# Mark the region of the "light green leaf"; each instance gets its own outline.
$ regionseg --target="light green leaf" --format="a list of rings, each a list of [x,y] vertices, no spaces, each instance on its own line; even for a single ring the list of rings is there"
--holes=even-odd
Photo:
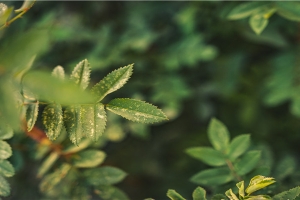
[[[234,166],[236,170],[238,175],[244,175],[253,170],[258,163],[261,157],[261,152],[259,151],[249,151],[241,157],[242,158],[235,163],[234,162]]]
[[[242,2],[237,6],[233,8],[230,12],[227,17],[228,19],[235,20],[245,18],[249,16],[256,11],[263,7],[264,7],[270,3],[266,2]]]
[[[56,152],[52,152],[43,162],[39,168],[38,167],[37,177],[40,178],[43,176],[44,176],[44,174],[48,172],[53,165],[59,157],[59,154]]]
[[[13,135],[13,130],[7,125],[1,125],[0,128],[0,140],[10,139]]]
[[[18,12],[16,13],[24,11],[28,9],[33,5],[35,1],[31,0],[24,0],[23,4],[22,5],[19,9],[15,10],[15,12]]]
[[[167,118],[163,112],[155,106],[150,104],[143,101],[131,99],[124,98],[120,98],[118,99],[114,99],[107,104],[106,108],[112,112],[116,114],[120,115],[125,118],[136,122],[149,123],[159,122],[165,120],[167,120]]]
[[[277,1],[275,4],[278,11],[277,13],[283,17],[289,19],[289,20],[300,21],[300,3],[295,1],[285,1],[283,2]]]
[[[70,79],[76,83],[80,88],[85,89],[86,89],[89,83],[90,79],[90,74],[91,70],[90,69],[90,65],[87,60],[88,59],[85,59],[77,64],[72,73]]]
[[[232,189],[230,189],[226,191],[225,194],[230,200],[239,200],[239,198],[233,193]]]
[[[0,196],[4,196],[5,197],[9,195],[10,193],[10,187],[8,183],[5,178],[3,178],[0,174]]]
[[[268,18],[266,18],[263,14],[259,13],[255,14],[253,14],[250,18],[249,23],[254,32],[258,35],[264,30],[268,23]]]
[[[120,169],[113,167],[106,166],[104,167],[97,168],[85,170],[83,173],[88,183],[95,186],[100,185],[110,185],[115,184],[121,181],[125,178],[127,174],[123,171]]]
[[[38,71],[34,71],[26,74],[23,79],[23,83],[24,87],[33,93],[38,96],[39,100],[42,100],[50,102],[54,102],[60,104],[67,105],[72,104],[89,103],[93,102],[95,98],[92,94],[82,90],[77,86],[69,80],[62,80],[56,77],[54,77],[47,73]]]
[[[233,161],[241,155],[249,148],[250,144],[250,134],[243,134],[234,138],[229,145],[228,156],[231,161]]]
[[[81,117],[81,111],[80,106],[76,105],[71,105],[73,106],[69,106],[65,109],[63,119],[64,119],[64,123],[68,134],[69,134],[70,140],[77,146],[83,136],[82,126]]]
[[[193,191],[193,195],[192,193],[193,200],[207,200],[206,197],[206,193],[205,189],[202,188],[202,187],[198,187]]]
[[[0,140],[0,159],[5,159],[9,158],[12,154],[12,151],[10,146],[7,142]]]
[[[39,105],[39,101],[35,101],[37,102],[33,102],[28,105],[26,113],[27,129],[29,131],[31,131],[35,124],[38,116]]]
[[[46,133],[48,137],[50,140],[54,140],[59,136],[63,126],[63,119],[62,108],[60,104],[49,104],[49,105],[45,107],[42,117],[43,117],[43,123],[46,129]]]
[[[97,166],[101,164],[104,160],[106,156],[106,155],[103,151],[93,150],[84,150],[86,151],[82,151],[72,157],[72,162],[75,167],[84,168],[92,168]]]
[[[122,87],[128,80],[132,74],[133,66],[133,64],[131,64],[113,71],[105,77],[98,83],[93,87],[91,91],[98,96],[98,101],[101,101],[106,95],[115,91]]]
[[[178,193],[174,190],[170,189],[167,191],[167,196],[172,200],[187,200],[184,198]]]
[[[2,3],[0,3],[0,26],[4,25],[9,17],[12,11],[13,11],[13,7],[9,7],[8,9],[7,5],[6,5]]]
[[[216,150],[224,152],[227,150],[230,138],[229,132],[224,124],[218,120],[214,118],[210,121],[208,129],[208,135],[209,139],[213,146]]]
[[[104,105],[100,103],[92,105],[82,105],[81,107],[82,127],[86,137],[91,139],[96,142],[103,133],[105,129],[106,123],[106,113],[104,107]]]
[[[273,200],[285,200],[287,199],[292,200],[299,196],[300,194],[300,186],[298,186],[294,188],[287,191],[282,192],[278,194],[273,197]]]
[[[233,180],[233,176],[231,174],[230,170],[226,167],[220,167],[222,168],[217,168],[204,170],[198,173],[191,177],[190,181],[197,184],[206,185],[221,185]]]
[[[195,158],[200,160],[205,163],[211,166],[221,166],[226,164],[226,159],[224,155],[220,152],[212,148],[208,147],[195,147],[193,148],[188,148],[186,151],[186,153]]]
[[[9,161],[5,160],[0,160],[0,175],[4,176],[9,177],[13,176],[15,173],[15,171],[13,167]]]
[[[239,195],[244,198],[245,197],[244,186],[244,181],[242,181],[236,184],[237,188],[238,186],[239,191]]]
[[[245,190],[248,195],[249,195],[254,192],[261,189],[266,187],[276,182],[274,179],[275,178],[262,176],[260,175],[258,175],[254,177],[250,180],[249,186],[245,189],[247,190]]]
[[[52,76],[57,78],[61,80],[64,80],[65,76],[64,68],[61,66],[57,66],[53,69],[52,74]]]
[[[103,185],[101,185],[96,187],[95,192],[101,199],[106,200],[129,200],[128,196],[121,190],[113,186]]]

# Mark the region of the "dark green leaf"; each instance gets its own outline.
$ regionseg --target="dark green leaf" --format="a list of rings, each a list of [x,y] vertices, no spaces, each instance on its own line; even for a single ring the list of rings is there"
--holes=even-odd
[[[281,180],[285,178],[290,175],[294,175],[293,174],[297,168],[297,163],[295,158],[289,155],[285,155],[278,163],[275,168],[274,177],[276,177],[277,180]]]
[[[300,186],[296,187],[287,191],[285,191],[276,195],[271,199],[276,200],[293,200],[300,195]]]
[[[109,110],[129,120],[130,120],[143,123],[150,123],[159,122],[165,120],[167,120],[167,118],[163,112],[155,106],[150,104],[143,101],[132,99],[122,98],[118,98],[120,99],[114,99],[108,103],[107,108]]]
[[[81,117],[80,106],[76,105],[71,105],[73,106],[69,106],[65,109],[63,119],[64,117],[64,122],[67,132],[69,135],[71,141],[76,145],[79,143],[83,136],[82,126]]]
[[[219,151],[225,152],[227,149],[229,144],[230,136],[228,131],[225,125],[217,119],[213,118],[209,123],[208,132],[209,139],[215,149]]]
[[[231,161],[233,161],[241,155],[249,148],[250,144],[250,135],[248,134],[242,134],[244,135],[240,135],[234,138],[229,145],[229,147],[228,156]]]
[[[244,175],[246,174],[255,168],[259,161],[261,157],[261,152],[259,151],[249,151],[241,157],[241,159],[237,161],[234,165],[234,166],[236,170],[239,175]]]
[[[205,163],[212,166],[221,166],[226,164],[226,159],[224,155],[220,152],[212,148],[208,147],[195,147],[193,148],[188,148],[186,151],[186,153],[195,158],[200,160]]]
[[[80,151],[86,148],[92,143],[91,140],[87,139],[82,139],[80,143],[79,142],[77,147],[77,145],[73,145],[73,144],[67,147],[66,148],[63,152],[65,154],[75,153]]]
[[[62,108],[60,104],[50,104],[44,109],[43,114],[43,123],[46,129],[46,133],[48,137],[50,140],[54,140],[60,135],[63,125],[63,119]]]
[[[191,177],[190,181],[197,184],[206,185],[210,185],[208,186],[217,185],[221,185],[233,180],[233,176],[231,174],[230,170],[226,167],[227,168],[223,167],[220,168],[216,168],[212,169],[204,170],[198,173]]]
[[[276,4],[276,6],[278,10],[278,14],[290,20],[299,21],[300,21],[300,3],[295,1],[287,1],[283,2],[277,1]]]
[[[0,159],[5,159],[9,158],[12,154],[12,151],[10,146],[7,142],[0,140]]]
[[[103,133],[105,129],[106,123],[106,113],[104,107],[104,105],[100,103],[92,105],[82,105],[81,107],[82,127],[86,137],[91,139],[96,142]]]
[[[101,199],[106,200],[129,200],[128,196],[121,190],[113,186],[103,185],[101,185],[96,187],[95,192]]]
[[[0,140],[10,139],[13,135],[13,130],[7,125],[1,125],[0,128]]]
[[[170,189],[167,191],[167,196],[172,200],[187,200],[184,198],[178,193],[174,190]]]
[[[64,70],[62,66],[58,66],[54,68],[52,72],[52,76],[61,79],[59,80],[64,80],[65,76],[65,74]]]
[[[86,89],[89,83],[90,79],[90,66],[87,60],[85,59],[77,64],[72,73],[70,79],[75,82],[80,88],[85,89]]]
[[[120,68],[112,72],[105,77],[98,83],[93,87],[91,91],[98,96],[98,101],[101,101],[106,95],[115,91],[122,87],[128,80],[132,74],[133,66],[133,64],[130,64],[130,65]]]
[[[103,151],[93,150],[86,150],[78,153],[73,156],[72,162],[75,167],[86,168],[92,168],[97,166],[101,164],[104,160],[106,156],[106,155]]]
[[[4,196],[5,197],[9,195],[10,193],[10,187],[8,183],[5,178],[0,175],[0,196]]]
[[[26,112],[27,129],[29,131],[31,131],[34,126],[38,116],[39,104],[39,102],[37,101],[35,102],[33,102],[29,104]]]
[[[241,19],[249,16],[256,11],[265,6],[269,4],[268,2],[242,2],[237,6],[232,9],[228,15],[227,18],[232,20]]]
[[[9,177],[13,176],[15,173],[15,171],[13,167],[9,161],[5,160],[0,160],[0,175],[4,176]]]
[[[113,167],[106,166],[104,167],[89,169],[84,171],[84,176],[86,177],[87,181],[89,184],[97,186],[98,185],[111,185],[117,183],[121,181],[125,178],[126,174],[125,172],[117,168]]]
[[[214,195],[211,199],[212,200],[225,200],[226,198],[226,196],[222,194],[218,194]]]
[[[205,189],[204,189],[201,187],[197,187],[193,192],[192,197],[193,195],[193,200],[206,200],[206,193]]]
[[[52,152],[43,162],[39,168],[38,167],[37,177],[39,177],[39,178],[43,176],[44,176],[44,174],[48,172],[53,165],[59,157],[59,154],[56,152]]]
[[[254,196],[246,197],[245,200],[272,200],[272,198],[270,196],[266,195],[258,195]]]

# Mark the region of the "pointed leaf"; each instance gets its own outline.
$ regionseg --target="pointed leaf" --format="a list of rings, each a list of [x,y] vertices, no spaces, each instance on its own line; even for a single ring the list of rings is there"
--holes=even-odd
[[[0,160],[0,175],[4,176],[9,177],[13,176],[15,173],[15,171],[13,167],[9,161],[5,160]]]
[[[121,190],[116,187],[112,186],[105,185],[101,185],[96,187],[95,192],[101,199],[106,200],[129,200],[128,196]]]
[[[236,184],[237,188],[238,186],[239,191],[239,195],[244,198],[245,197],[245,193],[244,188],[245,190],[244,185],[244,181],[242,181]]]
[[[10,139],[13,135],[13,130],[7,125],[1,125],[0,128],[0,140]]]
[[[82,151],[77,154],[74,155],[72,159],[72,162],[75,167],[84,168],[92,168],[97,166],[101,164],[104,160],[106,156],[106,155],[104,152],[96,150],[84,150],[86,151]]]
[[[33,102],[29,104],[26,112],[27,129],[29,131],[31,131],[35,124],[38,116],[39,102],[40,101],[35,101],[37,102]]]
[[[228,15],[227,18],[233,20],[241,19],[249,16],[256,11],[262,7],[263,7],[269,4],[268,2],[242,2],[237,6],[232,9]]]
[[[287,191],[285,191],[274,196],[273,199],[274,200],[284,200],[288,199],[292,200],[299,196],[300,194],[300,186],[298,186],[294,188]]]
[[[56,152],[52,152],[43,162],[39,168],[37,173],[37,177],[39,177],[39,178],[43,176],[44,176],[44,174],[48,172],[53,165],[59,157],[59,154]]]
[[[10,15],[13,10],[13,7],[9,7],[9,9],[5,4],[1,3],[0,4],[0,26],[5,24]]]
[[[7,142],[3,141],[0,140],[0,159],[6,159],[8,158],[12,155],[12,151],[10,146]]]
[[[250,134],[242,134],[244,135],[240,135],[234,138],[229,145],[229,147],[228,156],[231,161],[233,161],[241,155],[249,148],[250,144]]]
[[[254,177],[250,180],[249,186],[245,189],[247,190],[245,190],[248,195],[249,195],[254,192],[263,188],[267,187],[267,186],[272,184],[276,182],[274,179],[275,178],[262,176],[260,175],[258,175]]]
[[[193,191],[193,195],[192,193],[193,200],[207,200],[206,197],[206,193],[205,189],[202,188],[202,187],[198,187]]]
[[[62,66],[57,66],[53,69],[52,74],[52,76],[57,78],[61,80],[64,80],[65,76],[65,74],[64,70]]]
[[[232,189],[230,189],[226,191],[225,194],[230,200],[239,200],[239,198],[233,193]]]
[[[237,161],[234,165],[234,167],[238,175],[244,175],[246,174],[255,168],[259,161],[261,157],[261,152],[259,151],[249,151],[241,157],[241,159]]]
[[[82,122],[82,127],[86,137],[91,139],[96,142],[103,133],[105,129],[106,123],[106,113],[104,107],[104,105],[100,103],[92,105],[83,105],[81,106]]]
[[[81,110],[80,106],[76,105],[72,105],[72,106],[67,107],[64,112],[64,117],[63,115],[64,122],[67,132],[69,135],[71,141],[77,146],[83,136],[82,126],[81,117]]]
[[[209,124],[208,131],[208,136],[210,141],[215,149],[219,151],[225,152],[228,146],[230,138],[229,133],[225,125],[217,119],[213,118],[210,122]]]
[[[163,112],[155,106],[145,102],[138,100],[124,98],[120,98],[118,99],[114,99],[108,103],[106,108],[112,112],[116,114],[120,115],[125,118],[136,122],[149,123],[159,122],[165,120],[167,120],[167,118]]]
[[[70,79],[76,83],[80,88],[85,89],[86,89],[89,83],[90,79],[90,72],[91,72],[89,63],[88,63],[87,59],[85,59],[77,64],[72,73]]]
[[[93,87],[91,91],[98,96],[98,101],[101,101],[106,95],[115,91],[122,87],[128,80],[132,74],[133,66],[133,64],[131,64],[124,67],[118,69],[112,72],[105,77],[98,83]]]
[[[187,200],[184,198],[178,193],[174,190],[170,189],[167,191],[167,196],[172,200]]]
[[[0,174],[0,196],[4,196],[5,197],[9,195],[10,193],[10,187],[8,183],[5,178],[3,178]]]
[[[214,195],[211,199],[212,200],[225,200],[226,198],[226,196],[222,194],[218,194]]]
[[[125,178],[127,174],[123,171],[120,169],[113,167],[106,166],[104,167],[103,167],[91,169],[86,170],[83,172],[84,176],[89,184],[96,186],[99,185],[110,185],[115,184],[121,181]]]
[[[193,148],[188,148],[186,151],[186,153],[195,158],[200,160],[205,163],[211,166],[221,166],[226,164],[226,159],[224,155],[220,152],[212,148],[208,147],[195,147]]]
[[[212,169],[204,170],[198,173],[191,177],[190,181],[197,184],[206,185],[221,185],[233,180],[233,176],[231,174],[230,170],[227,168],[222,167],[220,168],[216,168]]]
[[[62,108],[60,104],[49,104],[49,105],[45,107],[42,117],[43,117],[43,123],[46,129],[46,133],[48,137],[50,140],[54,140],[59,136],[62,129],[63,123],[63,119]]]
[[[268,18],[266,18],[263,14],[259,13],[257,14],[253,14],[250,18],[250,19],[249,23],[253,31],[258,35],[264,30],[268,23]]]

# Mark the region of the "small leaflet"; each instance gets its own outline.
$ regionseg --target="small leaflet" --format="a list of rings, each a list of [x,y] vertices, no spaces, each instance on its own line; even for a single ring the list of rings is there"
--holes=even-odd
[[[29,131],[31,131],[35,124],[38,116],[39,105],[39,101],[35,101],[37,102],[34,102],[28,105],[28,107],[26,113],[27,129]]]
[[[80,88],[85,89],[86,89],[89,83],[90,79],[90,72],[91,72],[89,63],[88,63],[87,59],[85,59],[77,64],[72,73],[70,79],[74,81]]]
[[[63,119],[62,108],[60,104],[50,104],[44,109],[42,119],[43,117],[43,123],[46,129],[46,133],[49,139],[51,140],[55,140],[59,135],[61,131],[63,124]]]
[[[65,76],[65,74],[64,70],[62,66],[58,66],[54,68],[52,72],[52,76],[59,78],[60,80],[64,80]]]
[[[83,136],[82,128],[81,115],[81,110],[79,105],[73,105],[67,107],[64,112],[64,116],[63,117],[65,126],[70,139],[75,145],[79,145],[78,144]]]

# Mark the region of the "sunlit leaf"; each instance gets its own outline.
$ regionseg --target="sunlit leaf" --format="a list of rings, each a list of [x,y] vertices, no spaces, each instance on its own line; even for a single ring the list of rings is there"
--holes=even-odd
[[[283,200],[287,199],[292,200],[299,196],[300,194],[300,186],[293,188],[287,191],[282,192],[276,195],[271,199],[275,200]]]
[[[129,197],[121,190],[113,186],[104,185],[100,185],[96,187],[95,192],[101,199],[106,200],[129,200]]]
[[[241,19],[249,16],[254,12],[263,7],[269,4],[268,2],[242,2],[231,10],[227,17],[227,18],[232,20]]]
[[[178,193],[174,190],[170,189],[167,191],[167,196],[172,200],[187,200],[184,198]]]
[[[39,104],[39,102],[37,101],[35,102],[29,103],[28,107],[27,108],[26,114],[27,128],[28,131],[31,131],[34,126],[38,116]]]
[[[101,164],[104,160],[106,156],[106,155],[103,151],[93,150],[84,150],[86,151],[82,151],[72,157],[72,162],[75,167],[84,168],[92,168],[97,166]]]
[[[250,135],[248,134],[243,134],[233,138],[233,139],[229,145],[228,156],[231,161],[233,161],[241,155],[249,148],[250,144]]]
[[[230,189],[225,192],[225,193],[227,197],[231,200],[239,200],[239,198],[233,193],[232,189]]]
[[[193,148],[188,148],[186,151],[186,153],[195,158],[200,160],[205,163],[211,166],[221,166],[226,164],[226,159],[224,155],[220,152],[212,148],[208,147],[195,147]]]
[[[10,193],[10,187],[8,183],[5,178],[0,175],[0,196],[4,196],[5,197],[9,195]]]
[[[230,170],[227,168],[222,167],[220,168],[216,168],[212,169],[204,170],[198,173],[191,177],[191,182],[202,185],[221,185],[233,180],[233,176],[231,174]]]
[[[48,137],[50,140],[54,140],[60,135],[63,125],[63,117],[62,108],[60,104],[48,104],[50,105],[46,106],[43,112],[42,119],[43,117],[43,123],[46,129],[46,133]]]
[[[261,157],[261,152],[259,151],[249,151],[241,157],[242,158],[235,163],[234,162],[234,166],[238,175],[244,175],[246,174],[255,168],[259,161]]]
[[[1,125],[0,128],[0,140],[10,139],[13,135],[13,130],[7,125]]]
[[[244,188],[245,190],[244,185],[244,181],[242,181],[236,184],[237,188],[238,186],[239,191],[239,195],[244,198],[245,197],[245,193]]]
[[[208,135],[209,139],[213,146],[216,150],[221,151],[225,153],[229,144],[230,136],[228,131],[225,125],[217,119],[213,118],[210,122],[209,124],[208,131]]]
[[[90,65],[86,59],[77,64],[72,73],[70,79],[76,83],[80,88],[85,89],[86,89],[89,83],[90,79],[90,74],[91,70],[90,69]]]
[[[106,95],[115,91],[122,87],[128,80],[132,74],[133,66],[133,64],[131,64],[113,71],[105,77],[98,83],[93,87],[91,91],[98,96],[98,101],[101,101]]]
[[[40,177],[44,176],[44,174],[48,172],[53,165],[59,157],[59,154],[57,152],[53,152],[48,156],[47,156],[41,165],[38,169],[37,176],[37,177],[41,178]]]
[[[81,111],[80,106],[76,105],[71,105],[73,106],[69,106],[65,109],[63,117],[65,127],[66,127],[67,132],[69,135],[71,141],[76,145],[79,143],[83,136],[82,126],[81,117]]]
[[[13,7],[9,7],[8,9],[7,5],[6,5],[2,3],[0,3],[0,26],[6,23],[8,18],[9,18],[10,15],[13,10]]]
[[[52,73],[52,77],[53,76],[62,80],[64,80],[65,76],[64,68],[61,66],[57,66],[53,69]]]
[[[9,161],[5,160],[0,160],[0,175],[4,176],[9,177],[13,176],[15,173],[15,171],[13,167]]]
[[[193,200],[206,200],[206,193],[205,189],[201,188],[203,187],[198,187],[193,191],[192,198],[193,196]]]
[[[12,150],[10,146],[7,142],[0,140],[0,159],[5,159],[9,158],[12,154]]]
[[[114,99],[107,104],[106,108],[116,114],[120,115],[125,118],[136,122],[149,123],[159,122],[165,120],[167,120],[167,118],[163,112],[155,106],[152,105],[143,101],[131,99],[124,98],[120,98],[118,99]]]
[[[276,182],[274,179],[275,178],[262,176],[260,175],[258,175],[254,177],[250,180],[249,186],[245,189],[247,190],[245,190],[248,195],[249,195],[254,192],[261,189],[266,187]]]

